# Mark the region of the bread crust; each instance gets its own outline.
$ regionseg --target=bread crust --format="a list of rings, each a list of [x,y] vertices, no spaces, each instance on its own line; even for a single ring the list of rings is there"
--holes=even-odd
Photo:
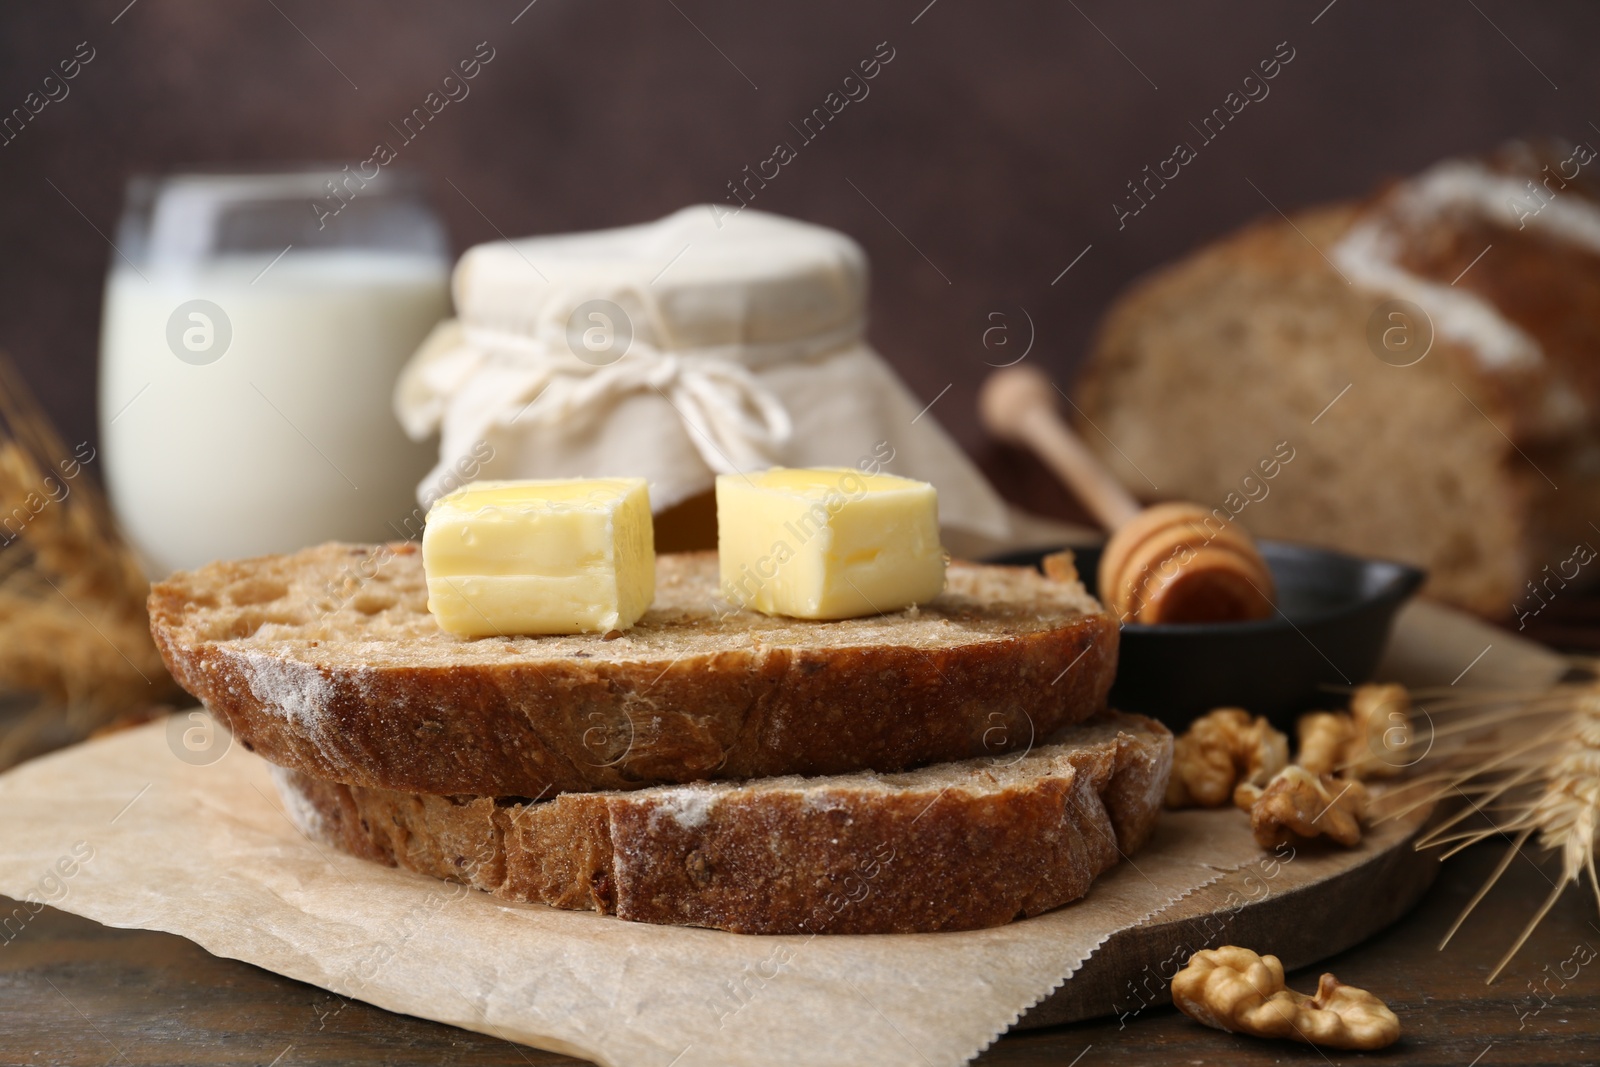
[[[309,834],[363,858],[474,886],[508,900],[595,911],[634,921],[709,927],[744,933],[900,933],[974,929],[1038,914],[1083,896],[1095,877],[1143,844],[1156,822],[1171,763],[1172,736],[1163,726],[1143,717],[1108,712],[1022,755],[939,765],[897,775],[871,774],[659,787],[643,791],[570,794],[539,802],[443,797],[343,785],[280,769],[277,779],[292,818]]]
[[[1051,581],[1031,569],[953,563],[946,592],[927,606],[886,616],[827,624],[776,619],[717,606],[715,553],[660,556],[656,605],[623,635],[465,640],[442,632],[428,615],[421,561],[413,545],[328,545],[285,556],[215,564],[154,584],[149,601],[153,635],[172,674],[248,747],[274,763],[326,780],[417,793],[531,798],[570,791],[634,789],[665,782],[884,771],[1011,751],[1103,710],[1118,659],[1116,623],[1074,582]]]

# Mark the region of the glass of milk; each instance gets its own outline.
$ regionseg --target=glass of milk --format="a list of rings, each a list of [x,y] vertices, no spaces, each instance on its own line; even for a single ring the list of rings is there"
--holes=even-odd
[[[381,171],[369,179],[345,169],[248,174],[184,174],[132,180],[110,265],[102,321],[99,408],[106,482],[115,515],[154,577],[214,560],[289,551],[328,540],[371,541],[399,538],[414,525],[415,487],[434,461],[430,444],[409,441],[392,413],[391,394],[401,366],[435,324],[449,314],[449,259],[442,225],[428,208],[416,176]]]

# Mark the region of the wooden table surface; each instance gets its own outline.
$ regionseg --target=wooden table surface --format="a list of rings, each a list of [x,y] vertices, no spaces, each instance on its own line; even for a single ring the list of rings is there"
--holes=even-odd
[[[0,949],[0,1064],[236,1064],[545,1065],[583,1062],[368,1006],[236,961],[215,958],[183,938],[155,932],[115,930],[47,908]],[[1548,889],[1549,870],[1520,859],[1447,950],[1435,951],[1440,937],[1498,859],[1499,851],[1482,846],[1449,861],[1435,886],[1416,910],[1381,936],[1290,979],[1293,987],[1312,992],[1321,969],[1382,995],[1403,1020],[1403,1040],[1370,1059],[1442,1067],[1491,1067],[1498,1064],[1600,1064],[1600,926],[1592,894],[1570,890],[1496,985],[1484,984],[1488,971]],[[976,1062],[991,1067],[1090,1067],[1102,1063],[1216,1064],[1340,1064],[1370,1057],[1229,1035],[1203,1028],[1169,1008],[1152,1008],[1121,1026],[1115,1018],[1006,1036]]]

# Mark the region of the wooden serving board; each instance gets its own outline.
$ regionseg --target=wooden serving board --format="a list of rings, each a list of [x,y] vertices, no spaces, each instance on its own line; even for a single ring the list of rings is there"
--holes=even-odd
[[[1308,848],[1286,864],[1263,849],[1261,863],[1229,872],[1141,924],[1112,934],[1069,980],[1024,1015],[1014,1029],[1032,1029],[1110,1015],[1128,1023],[1148,1008],[1171,1002],[1167,981],[1195,950],[1230,943],[1279,956],[1288,971],[1329,958],[1365,940],[1403,917],[1431,886],[1441,866],[1437,852],[1417,852],[1414,846],[1431,814],[1420,810],[1405,819],[1380,824],[1357,849]],[[1450,687],[1464,682],[1485,689],[1536,689],[1553,684],[1568,671],[1568,660],[1551,650],[1446,607],[1418,599],[1400,611],[1377,677],[1417,687]],[[1242,812],[1228,810],[1165,813],[1164,820],[1213,820],[1212,826],[1242,821]],[[1412,715],[1428,729],[1432,724],[1425,700]]]
[[[1275,851],[1262,848],[1259,863],[1222,873],[1218,880],[1188,895],[1143,924],[1114,933],[1066,983],[1024,1015],[1014,1028],[1031,1029],[1110,1015],[1129,1023],[1147,1008],[1170,1002],[1169,979],[1198,950],[1232,943],[1280,957],[1287,971],[1330,957],[1357,944],[1403,917],[1432,885],[1441,865],[1436,851],[1418,852],[1413,845],[1429,821],[1429,811],[1423,809],[1402,819],[1379,823],[1354,850],[1316,843]],[[1167,812],[1163,818],[1198,824],[1244,823],[1245,813],[1232,808],[1209,811]],[[1138,855],[1124,862],[1138,865]]]

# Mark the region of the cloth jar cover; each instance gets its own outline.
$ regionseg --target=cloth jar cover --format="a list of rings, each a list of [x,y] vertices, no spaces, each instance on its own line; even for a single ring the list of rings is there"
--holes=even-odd
[[[397,385],[394,404],[403,427],[416,440],[440,433],[440,461],[418,488],[423,505],[470,478],[646,477],[656,512],[710,490],[715,475],[774,466],[867,466],[932,482],[938,490],[942,524],[1000,538],[1008,535],[1007,509],[976,468],[864,339],[867,264],[860,246],[839,232],[762,212],[695,205],[655,222],[603,231],[495,242],[470,249],[456,266],[452,285],[458,318],[441,323],[411,359]]]

